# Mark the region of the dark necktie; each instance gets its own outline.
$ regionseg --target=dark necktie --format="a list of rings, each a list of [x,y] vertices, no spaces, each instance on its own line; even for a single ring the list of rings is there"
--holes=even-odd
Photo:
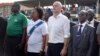
[[[91,24],[90,20],[88,23],[89,24]]]
[[[77,35],[81,35],[82,31],[82,26],[81,24],[77,33]]]
[[[82,31],[81,32],[82,28],[82,24],[81,26],[80,24],[79,29],[76,34],[76,38],[75,36],[73,44],[75,48],[76,47],[77,49],[78,44],[79,44],[81,39],[81,35]]]

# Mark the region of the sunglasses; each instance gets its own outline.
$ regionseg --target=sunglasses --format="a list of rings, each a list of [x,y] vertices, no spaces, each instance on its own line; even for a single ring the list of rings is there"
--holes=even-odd
[[[78,14],[78,16],[84,16],[86,14]]]

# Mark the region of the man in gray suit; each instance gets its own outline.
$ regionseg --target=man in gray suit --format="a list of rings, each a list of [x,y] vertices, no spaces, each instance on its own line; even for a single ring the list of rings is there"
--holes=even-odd
[[[87,23],[86,14],[87,14],[85,10],[83,10],[79,12],[78,17],[79,24],[74,26],[73,26],[71,38],[69,46],[68,55],[69,56],[91,56],[92,54],[92,50],[93,46],[94,36],[93,37],[94,33],[94,28],[88,25]]]
[[[96,33],[97,33],[97,37],[99,48],[99,56],[100,56],[100,22],[99,25],[98,25]]]

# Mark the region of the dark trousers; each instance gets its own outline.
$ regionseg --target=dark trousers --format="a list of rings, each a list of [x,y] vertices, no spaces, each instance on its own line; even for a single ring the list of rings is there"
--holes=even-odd
[[[39,53],[32,53],[28,52],[27,55],[28,56],[40,56]]]
[[[22,39],[22,35],[20,36],[7,36],[5,41],[6,41],[5,47],[5,51],[4,55],[7,56],[23,56],[22,52],[20,51],[19,44],[20,44]]]
[[[4,41],[4,37],[1,37],[0,35],[0,56],[4,56],[4,45],[3,47]]]
[[[100,47],[99,49],[99,56],[100,56]]]
[[[60,53],[62,49],[64,44],[62,43],[52,44],[54,43],[49,43],[48,46],[48,56],[61,56]]]

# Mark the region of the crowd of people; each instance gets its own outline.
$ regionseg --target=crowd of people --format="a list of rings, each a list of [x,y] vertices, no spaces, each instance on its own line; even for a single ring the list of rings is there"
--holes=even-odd
[[[1,51],[0,56],[100,56],[100,22],[95,19],[95,13],[93,9],[83,10],[81,10],[78,14],[78,24],[74,23],[70,20],[71,16],[71,13],[67,11],[64,11],[62,14],[62,9],[63,5],[59,1],[55,1],[52,6],[53,6],[52,12],[49,8],[45,13],[44,13],[42,9],[37,7],[33,9],[29,19],[24,13],[20,12],[20,5],[18,3],[14,3],[11,9],[11,13],[12,12],[7,19],[7,21],[3,20],[3,18],[0,18],[0,53]]]

